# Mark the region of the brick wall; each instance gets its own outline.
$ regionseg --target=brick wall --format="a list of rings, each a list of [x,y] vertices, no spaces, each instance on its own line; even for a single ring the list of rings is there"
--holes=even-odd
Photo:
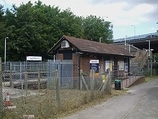
[[[63,60],[63,54],[57,54],[56,57],[57,60]]]
[[[79,74],[77,73],[79,73],[78,68],[78,57],[80,57],[76,54],[74,54],[72,55],[73,65],[73,70],[74,74],[73,75],[74,77],[78,77]]]

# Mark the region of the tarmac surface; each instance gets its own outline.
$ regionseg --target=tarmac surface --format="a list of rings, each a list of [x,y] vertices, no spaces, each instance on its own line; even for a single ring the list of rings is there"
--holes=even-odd
[[[63,118],[66,119],[158,119],[158,79],[152,79],[151,81],[140,84],[132,87],[127,91],[128,93],[124,95],[116,96],[101,104],[78,112],[70,116]]]

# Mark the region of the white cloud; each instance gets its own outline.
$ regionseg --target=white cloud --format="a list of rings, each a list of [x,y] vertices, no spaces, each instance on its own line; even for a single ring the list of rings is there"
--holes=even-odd
[[[14,3],[17,7],[18,6],[23,2],[23,3],[27,3],[29,0],[21,0],[23,1],[17,0],[5,0],[5,2],[9,5],[13,5]],[[36,0],[30,0],[30,1],[34,2]]]
[[[128,2],[121,2],[105,4],[90,4],[89,1],[85,0],[65,0],[67,1],[59,0],[42,0],[43,3],[48,5],[52,5],[59,6],[60,9],[64,9],[71,8],[71,11],[75,14],[80,16],[84,16],[84,17],[92,14],[93,15],[99,16],[113,22],[116,26],[119,25],[124,25],[135,24],[141,22],[143,22],[147,20],[143,15],[147,14],[145,13],[150,13],[153,9],[154,8],[150,5],[146,4],[141,4],[136,6],[130,10],[124,10],[130,5],[126,3]],[[14,4],[17,6],[19,6],[22,2],[25,3],[29,1],[30,0],[21,0],[23,1],[15,0],[5,0],[7,4]],[[36,0],[31,0],[32,3],[36,2],[34,1]],[[105,18],[108,17],[108,19]]]
[[[43,4],[49,5],[59,6],[60,9],[65,9],[70,8],[73,13],[79,16],[84,16],[84,17],[88,16],[92,14],[105,19],[106,20],[111,21],[114,26],[114,31],[116,31],[117,27],[122,27],[121,29],[126,29],[126,27],[133,25],[138,25],[143,24],[143,25],[148,22],[151,21],[151,16],[149,16],[153,14],[157,7],[154,7],[158,5],[155,5],[143,2],[138,2],[130,0],[119,0],[119,2],[114,0],[112,1],[114,2],[108,2],[108,0],[101,0],[102,2],[94,4],[92,4],[91,0],[41,0]],[[23,2],[24,3],[26,3],[30,0],[21,0],[23,1],[17,0],[2,0],[1,4],[4,4],[10,6],[14,3],[17,7],[18,6]],[[31,0],[32,4],[33,3],[37,0]],[[122,31],[122,33],[125,31],[127,30]]]

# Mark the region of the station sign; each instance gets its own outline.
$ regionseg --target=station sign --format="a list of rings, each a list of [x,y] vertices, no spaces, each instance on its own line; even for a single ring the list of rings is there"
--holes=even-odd
[[[97,73],[99,72],[99,60],[90,60],[90,70],[94,70],[96,74]]]
[[[42,57],[40,56],[27,56],[26,59],[28,61],[42,61]]]

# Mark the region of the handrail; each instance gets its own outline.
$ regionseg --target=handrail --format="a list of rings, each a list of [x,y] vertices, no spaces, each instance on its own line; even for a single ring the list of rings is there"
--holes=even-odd
[[[142,72],[141,68],[135,68],[129,72],[128,73],[128,75],[137,76],[141,74],[142,76]],[[118,72],[117,73],[119,77],[120,74],[119,73],[120,70],[116,70],[114,71],[113,70],[111,74],[114,76],[114,72]],[[127,73],[127,72],[124,71],[124,73]]]
[[[132,64],[135,60],[136,59],[139,57],[140,51],[139,49],[136,53],[135,57],[132,59],[130,64]]]
[[[144,65],[148,58],[148,52],[144,50],[145,52],[145,54],[143,54],[143,57],[139,64],[139,65],[142,69]]]
[[[136,47],[133,45],[129,45],[132,47],[137,50],[138,50],[140,49]]]

